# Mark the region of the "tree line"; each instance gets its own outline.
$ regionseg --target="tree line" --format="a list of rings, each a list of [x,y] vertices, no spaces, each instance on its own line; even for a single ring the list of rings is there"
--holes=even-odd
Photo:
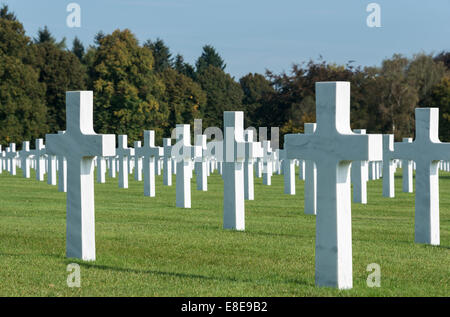
[[[223,111],[242,110],[245,114],[245,127],[280,127],[281,145],[285,133],[302,133],[304,122],[315,122],[315,81],[351,81],[351,129],[366,128],[368,133],[393,133],[397,139],[414,136],[414,108],[419,107],[440,107],[440,136],[442,141],[450,141],[450,52],[442,52],[436,55],[420,53],[410,58],[397,54],[383,61],[379,67],[354,67],[351,61],[342,66],[320,60],[293,64],[290,71],[277,74],[267,70],[265,74],[250,73],[237,80],[226,72],[226,63],[213,46],[206,44],[194,65],[187,63],[181,54],[173,55],[162,39],[148,40],[141,45],[131,30],[116,30],[110,34],[96,33],[94,44],[87,47],[76,37],[69,49],[65,39],[57,41],[47,27],[40,28],[35,39],[26,36],[23,25],[6,5],[0,9],[0,144],[16,143],[41,137],[65,129],[65,92],[72,90],[94,90],[94,129],[99,133],[128,134],[130,143],[141,138],[144,129],[154,129],[158,142],[169,135],[177,123],[193,124],[194,119],[203,118],[203,126],[223,126]]]

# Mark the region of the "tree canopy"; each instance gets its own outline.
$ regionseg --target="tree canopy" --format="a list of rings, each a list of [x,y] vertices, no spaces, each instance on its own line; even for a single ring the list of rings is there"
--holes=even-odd
[[[97,133],[128,134],[129,143],[142,138],[143,129],[156,130],[156,140],[160,143],[162,137],[168,137],[177,123],[193,124],[194,119],[203,118],[203,126],[223,126],[223,111],[242,110],[245,114],[245,127],[280,127],[280,145],[285,133],[302,133],[305,122],[315,122],[315,83],[319,81],[349,81],[351,85],[351,129],[364,128],[370,133],[393,133],[397,141],[404,137],[414,137],[414,112],[416,107],[438,107],[440,111],[440,136],[442,141],[450,141],[450,52],[444,51],[433,56],[422,53],[409,57],[397,54],[385,59],[376,67],[353,67],[351,61],[344,65],[328,63],[322,59],[294,63],[288,72],[275,73],[268,70],[263,74],[250,73],[237,80],[226,72],[226,62],[212,45],[204,45],[198,58],[190,65],[179,52],[174,57],[163,39],[148,40],[141,46],[131,30],[116,30],[109,34],[99,31],[93,39],[93,45],[86,46],[76,36],[70,49],[66,48],[65,38],[57,40],[47,26],[41,27],[33,40],[26,36],[23,26],[5,4],[0,10],[0,144],[17,143],[39,137],[65,129],[65,93],[69,90],[89,89],[94,91],[94,123]]]

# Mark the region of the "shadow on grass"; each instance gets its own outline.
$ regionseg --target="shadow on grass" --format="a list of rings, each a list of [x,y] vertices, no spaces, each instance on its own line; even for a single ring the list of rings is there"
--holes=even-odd
[[[183,273],[173,272],[169,272],[153,270],[143,270],[127,268],[116,267],[104,265],[98,265],[93,263],[89,263],[83,262],[78,259],[73,259],[70,261],[78,263],[82,267],[113,271],[126,273],[145,274],[151,274],[161,276],[165,276],[181,278],[200,279],[205,280],[216,281],[239,282],[250,283],[254,283],[258,281],[263,281],[269,284],[275,282],[271,280],[263,280],[259,279],[255,280],[249,279],[242,279],[227,277],[214,277],[196,274]],[[287,284],[291,284],[291,283],[314,287],[314,284],[309,283],[305,280],[295,279],[280,280],[279,282]]]

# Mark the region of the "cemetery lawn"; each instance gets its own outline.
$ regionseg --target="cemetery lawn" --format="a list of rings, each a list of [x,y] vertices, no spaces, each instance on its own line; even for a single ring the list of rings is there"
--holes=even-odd
[[[19,168],[15,177],[4,171],[0,176],[0,296],[450,296],[450,173],[441,172],[440,185],[440,247],[414,244],[414,194],[401,193],[400,169],[396,175],[396,199],[382,198],[382,180],[370,181],[368,185],[368,205],[352,204],[353,266],[353,289],[341,291],[330,288],[316,288],[314,282],[315,217],[303,214],[303,182],[297,179],[296,196],[283,195],[283,175],[273,175],[272,186],[262,186],[262,179],[255,178],[255,201],[246,201],[246,232],[222,230],[223,181],[217,172],[208,178],[208,192],[196,191],[194,175],[192,182],[192,209],[175,208],[175,176],[172,187],[162,186],[162,175],[156,178],[156,198],[143,197],[143,183],[134,181],[133,174],[129,178],[129,189],[118,189],[118,179],[107,178],[107,184],[95,184],[96,228],[97,261],[89,262],[65,258],[65,194],[57,191],[57,187],[35,180],[32,169],[32,179],[23,179]],[[378,263],[381,268],[381,288],[369,288],[365,282],[369,274],[365,269],[369,263]],[[79,263],[81,270],[81,288],[68,288],[66,281],[69,273],[66,269],[69,263]]]

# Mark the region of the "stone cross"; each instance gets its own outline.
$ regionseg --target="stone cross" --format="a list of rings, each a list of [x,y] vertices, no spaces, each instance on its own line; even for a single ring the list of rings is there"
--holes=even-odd
[[[396,156],[401,159],[414,161],[416,165],[415,216],[415,242],[434,245],[440,245],[439,220],[439,179],[438,166],[439,160],[444,160],[450,158],[450,143],[444,143],[440,142],[438,134],[439,112],[439,108],[416,108],[415,112],[416,132],[416,136],[414,142],[408,142],[396,143],[395,148]]]
[[[119,166],[119,187],[122,188],[128,188],[128,162],[131,158],[132,152],[130,148],[128,148],[127,143],[127,135],[119,135],[118,138],[118,147],[116,150],[117,156],[118,154]]]
[[[10,151],[10,147],[6,147],[5,152],[5,156],[4,154],[5,160],[5,168],[9,173],[11,168],[10,165],[10,160],[8,158],[8,154]]]
[[[282,169],[284,177],[284,193],[287,194],[291,195],[295,195],[295,160],[293,159],[288,159],[286,156],[286,151],[285,149],[283,150],[279,150],[279,159],[283,161],[281,162],[282,166]]]
[[[134,141],[134,150],[135,148],[134,163],[135,167],[134,174],[134,179],[137,181],[142,181],[142,173],[143,165],[142,159],[140,155],[138,155],[139,149],[141,146],[141,141]]]
[[[95,134],[93,127],[93,91],[66,92],[66,132],[62,134],[46,134],[47,151],[49,155],[58,155],[66,157],[67,163],[67,202],[66,255],[70,258],[78,258],[84,260],[95,260],[95,236],[94,181],[93,177],[95,156],[108,156],[115,155],[115,135],[109,135]]]
[[[367,204],[367,161],[353,161],[351,168],[351,178],[353,185],[353,202],[358,203]],[[366,129],[355,129],[353,133],[360,134],[366,134]]]
[[[67,161],[65,157],[61,155],[57,155],[58,165],[58,191],[63,192],[67,192]],[[58,134],[61,135],[65,133],[65,131],[58,131]]]
[[[317,170],[315,162],[312,160],[305,160],[305,172],[304,195],[304,213],[310,215],[317,215]],[[304,133],[307,135],[311,135],[315,133],[316,127],[316,123],[304,123]]]
[[[176,180],[176,207],[185,208],[191,208],[191,181],[190,183],[191,169],[190,164],[194,147],[190,145],[190,125],[180,124],[176,124],[176,144],[172,148],[172,154],[175,158],[177,167]]]
[[[152,130],[144,130],[144,143],[142,147],[135,147],[135,156],[140,158],[141,156],[143,159],[144,185],[144,196],[155,197],[155,168],[156,160],[163,156],[164,149],[161,147],[155,146],[155,132]],[[138,169],[138,165],[134,168]]]
[[[384,134],[383,137],[383,186],[382,184],[383,192],[383,196],[386,197],[393,198],[395,195],[395,165],[394,160],[395,156],[394,147],[394,135],[390,134]]]
[[[412,193],[413,191],[413,161],[409,160],[402,160],[402,191],[408,193]],[[403,143],[412,143],[412,138],[403,138]],[[395,148],[396,146],[402,144],[399,142],[395,142]]]
[[[264,139],[262,144],[263,150],[263,180],[263,184],[266,185],[271,185],[271,179],[273,171],[272,168],[273,167],[272,162],[273,155],[272,154],[272,149],[270,145],[270,141]]]
[[[109,168],[109,175],[111,178],[115,178],[116,176],[116,157],[114,156],[110,156],[109,158],[108,156]]]
[[[30,161],[29,157],[32,155],[32,151],[30,151],[30,142],[28,141],[24,141],[22,145],[22,149],[23,150],[19,151],[19,156],[21,160],[21,164],[22,172],[24,178],[30,178]]]
[[[223,161],[224,199],[223,229],[245,230],[245,216],[244,193],[244,169],[245,151],[244,130],[243,125],[244,115],[242,111],[224,111],[224,128],[225,130],[223,144]]]
[[[6,154],[6,158],[8,159],[8,172],[12,175],[16,175],[16,157],[17,159],[16,144],[14,143],[10,143],[9,150]]]
[[[207,135],[196,135],[195,146],[198,147],[197,152],[202,156],[195,158],[195,162],[196,180],[197,190],[207,191],[207,165],[208,163],[206,155],[207,149]]]
[[[97,182],[100,183],[105,183],[106,181],[105,177],[106,167],[106,163],[105,158],[101,156],[97,156]]]
[[[4,158],[6,154],[5,151],[2,150],[2,145],[0,145],[0,174],[2,174],[4,166]]]
[[[305,161],[303,160],[296,160],[298,161],[299,171],[299,180],[303,180],[304,182],[305,178]]]
[[[171,150],[172,152],[171,139],[169,138],[163,138],[164,163],[163,164],[163,185],[170,186],[172,185],[172,155]]]
[[[48,171],[47,180],[47,184],[52,185],[57,185],[57,181],[56,165],[56,156],[54,155],[49,154],[47,155]]]
[[[254,200],[254,177],[253,168],[254,160],[262,156],[262,150],[260,142],[254,142],[254,138],[253,133],[254,131],[249,129],[244,131],[245,135],[245,151],[244,174],[244,200]]]
[[[316,233],[316,272],[315,277],[317,286],[329,286],[344,289],[352,288],[352,249],[351,226],[351,196],[350,167],[352,161],[375,160],[381,160],[381,148],[382,144],[381,135],[358,135],[352,132],[350,125],[350,82],[317,82],[316,87],[316,108],[317,128],[314,134],[291,134],[285,135],[285,146],[288,158],[299,158],[315,161],[317,168],[317,200]]]
[[[35,142],[35,150],[32,151],[32,155],[33,155],[35,159],[36,173],[36,178],[39,182],[44,180],[45,168],[45,160],[44,155],[46,154],[46,150],[43,141],[43,139],[36,139]]]

